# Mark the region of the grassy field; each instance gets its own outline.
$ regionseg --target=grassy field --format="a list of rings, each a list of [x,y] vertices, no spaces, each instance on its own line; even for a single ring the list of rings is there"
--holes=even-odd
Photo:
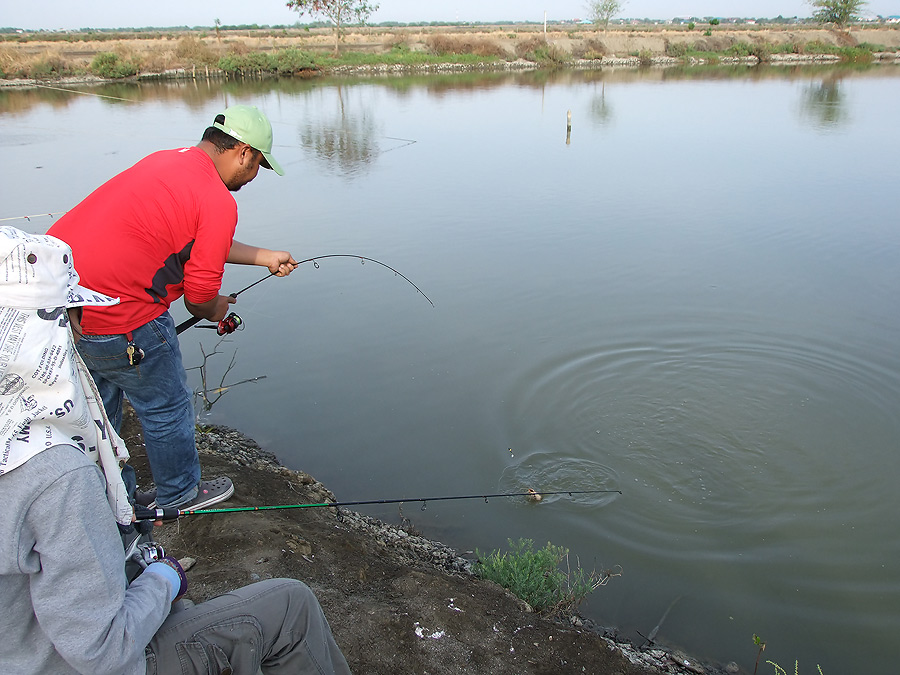
[[[327,28],[304,29],[85,33],[5,35],[0,43],[0,79],[24,78],[45,80],[89,75],[118,78],[183,69],[196,69],[232,72],[263,72],[281,75],[317,74],[341,65],[398,64],[412,67],[443,63],[498,63],[524,59],[540,65],[559,66],[581,59],[640,57],[647,60],[665,56],[682,59],[697,55],[712,61],[719,57],[753,55],[764,61],[774,54],[831,54],[848,61],[871,60],[872,54],[900,52],[900,30],[881,27],[866,27],[843,32],[793,26],[741,29],[717,26],[686,27],[618,28],[603,32],[588,26],[570,26],[546,31],[536,25],[487,27],[365,27],[349,30],[341,43],[341,55],[333,55],[334,34]]]

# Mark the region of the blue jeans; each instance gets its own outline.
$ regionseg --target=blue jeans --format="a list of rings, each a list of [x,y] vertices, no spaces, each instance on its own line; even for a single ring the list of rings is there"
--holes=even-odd
[[[172,317],[168,312],[132,331],[134,343],[144,351],[144,356],[137,366],[130,366],[126,352],[128,341],[124,335],[84,335],[77,344],[77,348],[96,382],[107,414],[118,432],[121,428],[124,394],[132,405],[142,425],[147,455],[157,492],[157,504],[166,507],[184,504],[196,496],[200,479],[200,465],[195,443],[195,425],[193,404]]]

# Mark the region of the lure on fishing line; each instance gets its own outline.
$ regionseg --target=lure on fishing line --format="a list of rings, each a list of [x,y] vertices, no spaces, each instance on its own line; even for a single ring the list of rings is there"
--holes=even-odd
[[[135,520],[142,521],[151,520],[172,521],[184,516],[203,515],[257,511],[330,507],[335,508],[365,505],[378,505],[413,502],[421,502],[424,511],[428,502],[437,501],[483,499],[487,503],[490,498],[509,497],[525,497],[530,501],[540,501],[543,496],[556,495],[564,495],[571,496],[581,494],[613,493],[622,494],[620,490],[547,491],[537,491],[530,489],[525,492],[496,493],[490,494],[391,499],[293,504],[190,510],[180,510],[176,508],[151,508],[135,505]]]
[[[394,268],[381,261],[371,258],[354,254],[329,254],[310,258],[297,262],[295,268],[302,264],[312,262],[316,270],[320,267],[318,261],[327,258],[356,258],[363,264],[367,261],[381,266],[389,270],[406,281],[434,307],[434,302],[414,283],[410,279]],[[233,332],[243,323],[238,314],[232,313],[223,321],[227,321],[229,317],[234,317],[238,323],[234,326],[224,325],[222,321],[216,325],[204,325],[199,327],[208,328],[216,328],[219,336]],[[193,317],[176,326],[176,335],[181,333],[200,322],[203,318]],[[242,289],[229,295],[234,298],[260,283],[276,275],[278,273],[271,273],[266,276],[254,282]]]

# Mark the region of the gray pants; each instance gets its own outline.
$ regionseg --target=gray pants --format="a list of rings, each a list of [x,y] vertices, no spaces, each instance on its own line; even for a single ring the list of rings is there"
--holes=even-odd
[[[260,671],[266,675],[349,675],[350,671],[346,661],[336,644],[321,608],[313,592],[302,582],[290,579],[272,579],[247,586],[205,602],[172,613],[161,626],[147,648],[147,675],[256,675]]]

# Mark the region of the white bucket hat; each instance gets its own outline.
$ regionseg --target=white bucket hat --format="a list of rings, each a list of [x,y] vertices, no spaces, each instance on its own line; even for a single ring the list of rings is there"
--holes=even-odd
[[[47,235],[32,235],[4,225],[0,230],[0,475],[10,472],[47,448],[57,445],[74,445],[100,464],[106,478],[108,500],[118,522],[129,525],[133,514],[121,476],[121,464],[128,459],[127,448],[106,417],[101,398],[86,366],[76,351],[66,309],[86,305],[106,306],[117,304],[119,300],[79,286],[70,247],[62,241]]]
[[[44,309],[63,306],[68,307],[91,305],[107,306],[117,304],[120,300],[87,289],[79,285],[79,276],[74,268],[71,249],[65,242],[48,235],[33,235],[9,226],[2,226],[0,230],[0,286],[2,290],[0,306],[21,309]]]

